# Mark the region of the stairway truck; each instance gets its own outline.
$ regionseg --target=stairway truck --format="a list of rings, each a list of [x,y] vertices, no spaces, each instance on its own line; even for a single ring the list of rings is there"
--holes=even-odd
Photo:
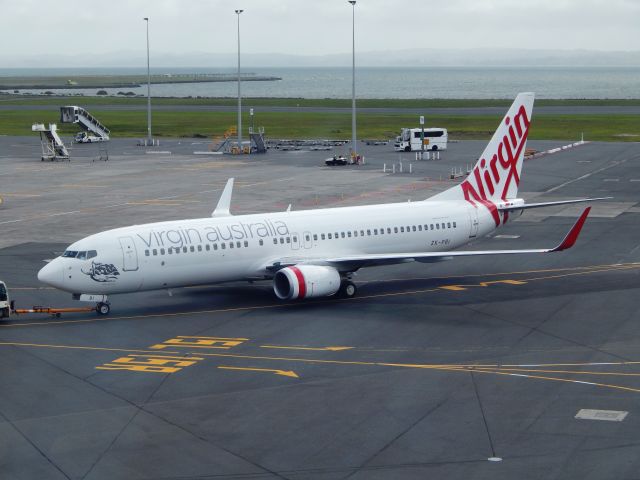
[[[97,137],[93,135],[91,135],[86,132],[80,132],[75,135],[74,140],[75,143],[90,143],[103,142],[108,140],[108,138],[102,137]]]
[[[11,311],[11,304],[9,296],[8,290],[4,282],[0,281],[0,319],[9,318]]]

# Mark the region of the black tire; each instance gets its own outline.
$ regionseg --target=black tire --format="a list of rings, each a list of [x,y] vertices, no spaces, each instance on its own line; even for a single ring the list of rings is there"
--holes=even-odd
[[[357,293],[357,288],[355,284],[353,282],[349,281],[344,281],[341,286],[340,291],[340,295],[344,298],[350,298],[354,297]]]
[[[110,305],[107,303],[101,303],[103,302],[96,304],[96,311],[98,315],[103,315],[101,316],[107,315],[110,311]]]
[[[408,147],[405,147],[404,151],[406,152],[410,152],[411,151],[411,147],[410,146],[406,146]]]
[[[435,144],[432,148],[432,151],[436,151],[438,150],[438,146],[436,145]]]

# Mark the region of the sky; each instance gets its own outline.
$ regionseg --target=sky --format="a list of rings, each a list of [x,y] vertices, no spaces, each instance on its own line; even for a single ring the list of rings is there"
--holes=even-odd
[[[352,6],[345,0],[109,0],[103,2],[91,2],[76,0],[0,0],[0,60],[10,67],[18,58],[27,61],[52,53],[72,56],[114,54],[138,58],[146,55],[144,16],[150,18],[151,53],[179,54],[188,52],[235,53],[237,20],[234,10],[240,8],[242,51],[267,55],[271,53],[314,56],[349,53],[351,49]],[[356,51],[386,52],[414,48],[459,49],[482,48],[506,48],[620,51],[640,51],[640,0],[358,0],[355,7]]]

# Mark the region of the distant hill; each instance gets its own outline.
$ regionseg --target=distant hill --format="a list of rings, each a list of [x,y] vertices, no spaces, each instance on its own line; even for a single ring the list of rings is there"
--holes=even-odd
[[[490,49],[454,50],[425,49],[406,49],[408,50],[356,52],[356,62],[358,66],[402,67],[421,66],[640,66],[640,51],[548,50]],[[122,51],[95,55],[64,54],[20,56],[0,54],[0,62],[5,68],[122,67],[133,67],[146,66],[146,56],[141,56],[139,52]],[[242,54],[242,64],[248,68],[253,67],[335,67],[351,65],[351,53],[309,56],[272,53],[253,54],[247,52]],[[188,52],[177,54],[152,52],[151,62],[153,67],[191,67],[234,68],[238,59],[235,53]]]

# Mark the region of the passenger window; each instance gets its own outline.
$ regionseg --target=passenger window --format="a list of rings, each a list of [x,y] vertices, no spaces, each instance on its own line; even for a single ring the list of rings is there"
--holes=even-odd
[[[398,227],[394,227],[394,232],[397,233],[398,233]]]
[[[208,251],[210,251],[210,245],[208,244],[205,245],[205,250]]]
[[[280,244],[284,244],[284,238],[280,238]]]
[[[323,234],[325,233],[321,234],[321,239],[324,240],[325,240],[325,234]]]
[[[458,228],[456,226],[456,222],[453,222],[453,228]]]
[[[345,236],[345,232],[341,232],[341,238],[345,238],[346,234]]]
[[[416,229],[416,226],[414,226],[416,225],[412,226],[412,231],[414,231],[415,233]]]
[[[332,239],[332,235],[330,232],[328,235],[328,239]]]
[[[202,252],[202,247],[203,246],[199,245],[197,247],[198,252]]]
[[[234,244],[233,242],[229,242],[229,248],[232,249],[234,248]]]
[[[170,256],[173,252],[173,249],[172,248],[168,248],[167,251],[167,252]]]
[[[364,230],[361,230],[360,232],[360,236],[364,236],[365,234],[364,235]]]
[[[445,230],[445,223],[444,222],[441,224],[443,230],[444,228]]]
[[[224,243],[221,244],[221,249],[226,249],[226,244]]]
[[[153,252],[153,256],[156,256],[157,254],[157,249],[153,249],[152,254]]]
[[[434,230],[434,225],[432,224],[430,224],[430,230]]]
[[[403,233],[404,233],[404,227],[400,227],[400,232]]]
[[[297,241],[297,236],[293,236],[293,241],[295,244],[298,240]]]
[[[391,228],[387,228],[387,233],[390,234],[391,234]]]
[[[449,221],[447,224],[447,228],[451,228],[451,224]]]
[[[263,239],[260,239],[259,241],[259,245],[262,246],[263,246],[264,242],[263,243]]]
[[[190,251],[193,253],[195,251],[195,247],[194,246],[190,246]]]
[[[436,229],[438,229],[439,231],[440,225],[438,224],[436,224]]]
[[[384,235],[385,232],[383,227],[381,230],[380,228],[380,234],[383,235]]]
[[[354,233],[353,231],[354,237],[358,237],[358,231],[354,231]]]
[[[315,234],[313,236],[314,241],[317,241],[318,240],[318,236],[319,235]]]
[[[374,229],[374,235],[378,235],[378,230],[376,229]]]
[[[310,240],[310,235],[305,235],[305,241],[309,242]]]
[[[188,250],[186,246],[184,247],[183,248],[183,253],[187,253]]]
[[[247,247],[248,247],[248,241],[245,240],[244,242],[244,246]]]
[[[273,238],[273,243],[277,245],[278,242],[276,238]]]
[[[288,237],[286,237],[286,242],[287,244],[291,243],[291,239]]]
[[[339,233],[337,232],[335,232],[335,237],[333,238],[338,239],[339,237]]]
[[[215,250],[219,249],[218,248],[217,244],[213,244],[213,249]]]
[[[145,256],[149,256],[149,250],[145,250]]]
[[[422,231],[422,225],[418,225],[418,230],[421,231]]]
[[[347,235],[350,239],[352,237],[352,233],[350,230],[348,233],[347,231]]]
[[[160,249],[160,254],[163,255],[165,255],[165,249],[163,248]]]

